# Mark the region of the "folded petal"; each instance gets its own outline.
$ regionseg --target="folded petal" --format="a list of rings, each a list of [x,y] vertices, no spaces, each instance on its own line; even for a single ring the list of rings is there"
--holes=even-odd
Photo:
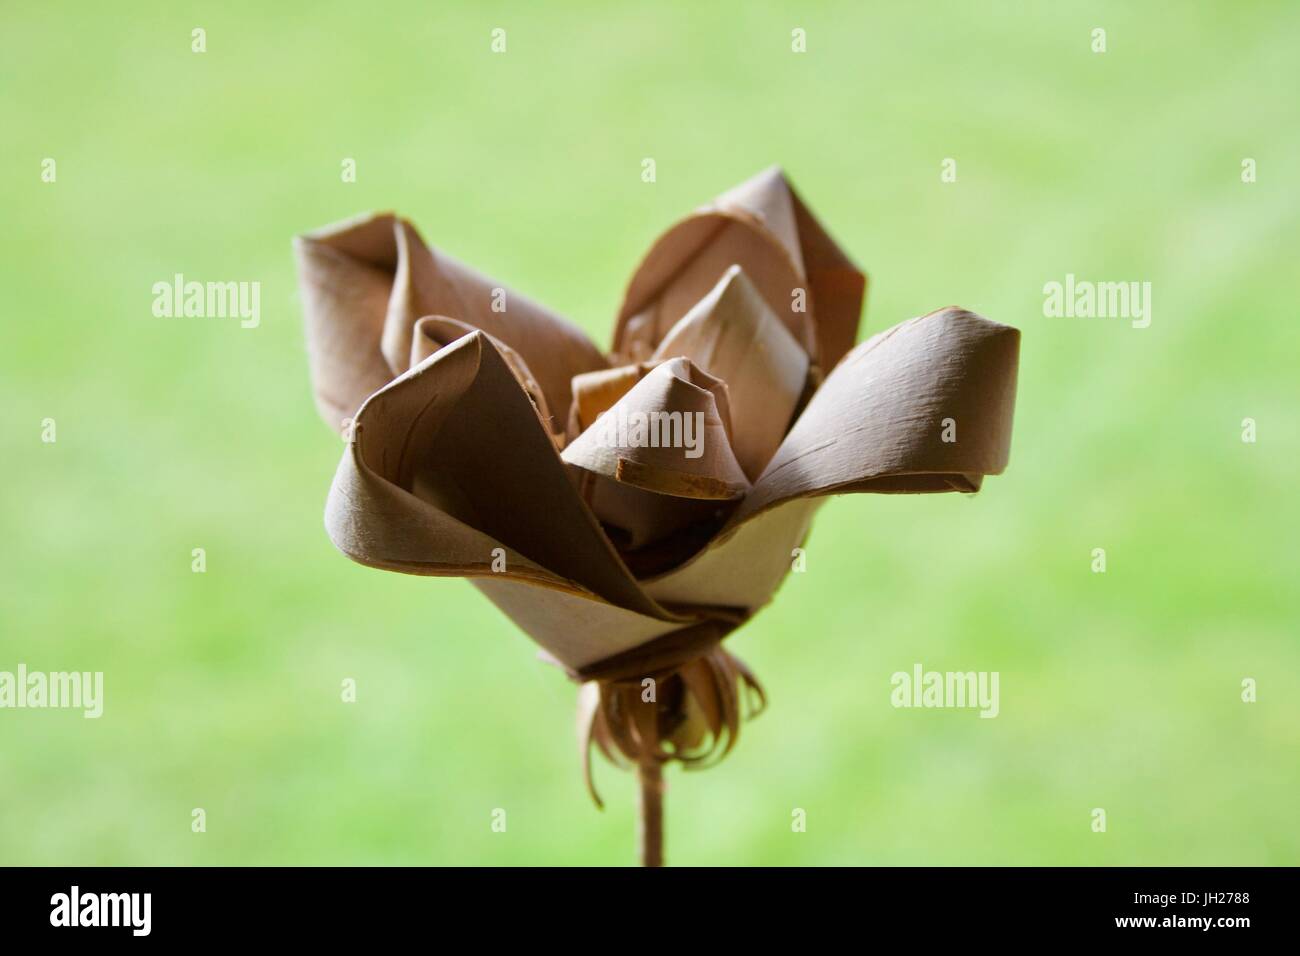
[[[636,612],[662,618],[666,612],[643,593],[580,498],[534,408],[515,376],[486,334],[478,330],[453,342],[370,397],[357,414],[354,438],[343,458],[326,506],[326,527],[338,548],[362,563],[412,573],[515,577],[598,597]],[[496,547],[505,549],[505,570],[500,569]]]
[[[953,306],[900,324],[859,345],[842,361],[815,394],[735,517],[737,521],[776,504],[798,497],[858,491],[905,493],[978,490],[982,476],[1001,473],[1008,460],[1015,395],[1019,331]]]
[[[781,443],[805,386],[810,358],[766,304],[740,266],[731,266],[716,286],[671,328],[656,350],[652,361],[683,355],[699,368],[726,382],[732,414],[731,433],[736,457],[749,480],[756,480]]]
[[[805,542],[815,513],[825,499],[809,498],[794,500],[772,508],[738,524],[732,523],[689,560],[668,571],[646,578],[642,583],[649,595],[662,604],[738,606],[756,610],[769,601],[792,567],[795,549]]]
[[[297,238],[294,243],[305,316],[307,349],[316,405],[323,418],[340,433],[366,397],[392,379],[394,374],[380,353],[379,345],[385,323],[396,260],[393,216],[387,214],[357,218]]]
[[[728,432],[729,411],[725,384],[694,366],[687,358],[666,360],[645,376],[564,450],[563,460],[590,473],[658,494],[694,499],[729,500],[741,496],[750,486],[731,448]]]
[[[654,615],[636,612],[592,597],[564,590],[532,586],[525,578],[508,578],[500,574],[475,577],[472,583],[536,643],[567,668],[574,671],[637,647],[648,641],[682,629],[700,620],[698,616],[661,611]]]
[[[480,274],[446,254],[428,247],[411,224],[401,219],[395,233],[398,257],[393,290],[382,338],[382,350],[395,374],[406,369],[415,322],[426,315],[439,315],[457,319],[485,331],[517,352],[535,375],[551,410],[568,409],[570,401],[570,381],[574,375],[609,365],[600,352],[580,329],[524,296]]]
[[[732,450],[728,432],[730,416],[725,385],[692,365],[686,358],[665,361],[646,374],[565,448],[562,459],[583,473],[582,494],[625,555],[688,529],[703,529],[704,540],[720,526],[750,485]],[[661,550],[629,559],[638,573],[665,560],[671,562],[677,550]],[[692,537],[676,542],[691,552],[703,542]]]
[[[793,549],[801,545],[823,496],[851,492],[910,493],[978,490],[983,476],[1001,473],[1007,462],[1014,404],[1019,331],[954,307],[904,322],[861,344],[839,365],[813,397],[773,459],[724,528],[704,549],[679,566],[643,581],[646,591],[661,603],[732,604],[756,608],[767,601],[790,569]]]
[[[771,309],[820,368],[826,371],[836,364],[855,339],[865,287],[865,276],[852,264],[816,220],[778,168],[771,168],[746,181],[674,226],[657,241],[632,278],[620,314],[614,342],[615,353],[628,361],[646,358],[672,326],[717,283],[728,267],[739,264],[748,274]]]
[[[464,336],[476,332],[475,328],[467,323],[441,316],[426,316],[416,321],[411,348],[410,366],[414,367],[439,350]],[[500,340],[487,336],[492,344],[500,354],[533,404],[544,426],[558,444],[563,440],[560,422],[551,413],[543,393],[527,364],[520,355]]]
[[[562,413],[570,407],[569,382],[575,374],[607,366],[605,358],[579,329],[534,302],[481,275],[443,253],[428,248],[411,224],[386,212],[350,220],[298,238],[295,244],[306,319],[308,348],[317,403],[323,417],[342,432],[344,423],[368,395],[410,367],[412,342],[417,320],[430,315],[446,316],[486,331],[520,355],[536,378],[549,407]]]

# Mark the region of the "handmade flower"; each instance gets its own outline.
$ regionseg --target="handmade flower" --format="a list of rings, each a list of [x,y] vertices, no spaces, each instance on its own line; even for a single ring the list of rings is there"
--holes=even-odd
[[[579,714],[584,770],[590,787],[589,745],[641,774],[647,862],[656,862],[662,765],[674,759],[692,767],[721,757],[734,743],[746,701],[761,707],[762,692],[753,676],[720,643],[768,601],[791,568],[817,508],[828,494],[970,492],[1007,465],[1020,334],[956,307],[907,320],[854,347],[866,281],[775,168],[752,178],[676,224],[657,241],[631,278],[607,356],[566,320],[425,244],[411,223],[390,214],[368,216],[303,236],[296,243],[313,382],[320,412],[350,439],[327,497],[326,528],[336,546],[358,563],[412,574],[467,577],[581,685]]]

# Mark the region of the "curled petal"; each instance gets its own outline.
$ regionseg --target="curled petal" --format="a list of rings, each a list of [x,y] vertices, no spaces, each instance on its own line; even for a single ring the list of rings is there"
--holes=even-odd
[[[665,361],[645,376],[564,449],[563,459],[583,472],[583,493],[599,519],[625,536],[620,543],[630,549],[639,548],[687,525],[712,520],[720,514],[719,503],[736,501],[750,486],[733,452],[728,431],[730,414],[725,386],[683,358]]]
[[[649,616],[663,618],[666,613],[639,588],[580,498],[518,379],[484,332],[477,331],[453,342],[370,397],[358,413],[354,438],[342,460],[327,504],[326,524],[335,545],[359,562],[410,573],[511,576],[587,594]]]
[[[700,499],[733,499],[744,493],[749,484],[734,455],[728,433],[730,416],[727,390],[721,381],[703,373],[685,358],[664,361],[624,395],[564,451],[564,460],[589,472],[661,494]]]
[[[477,330],[467,323],[441,316],[426,316],[415,323],[409,366],[414,367],[434,353],[462,337]],[[488,335],[490,341],[500,354],[531,401],[542,423],[557,444],[562,444],[562,433],[559,429],[559,424],[550,412],[545,396],[523,357],[504,343]]]
[[[573,376],[609,364],[582,331],[540,305],[427,246],[410,223],[387,212],[354,219],[298,237],[295,243],[306,321],[308,349],[316,398],[322,416],[339,430],[367,396],[411,367],[411,352],[416,323],[427,315],[444,316],[483,330],[515,351],[532,370],[550,408],[564,412],[570,404],[569,383]]]
[[[643,581],[647,592],[660,602],[727,603],[756,608],[767,602],[791,568],[792,550],[804,542],[813,516],[824,496],[856,492],[895,493],[976,492],[984,475],[1001,473],[1007,462],[1014,404],[1019,331],[952,307],[904,322],[855,347],[816,393],[757,482],[718,535],[704,549],[679,566]]]
[[[811,400],[736,516],[738,521],[784,501],[802,497],[849,492],[912,493],[978,490],[984,475],[1000,474],[1008,461],[1016,385],[1019,331],[952,306],[902,323],[857,346],[832,373]]]
[[[394,377],[379,348],[386,318],[396,260],[393,216],[386,215],[357,218],[296,239],[294,244],[305,317],[307,349],[316,405],[322,417],[340,433],[365,399]]]
[[[551,409],[568,409],[570,381],[575,374],[607,366],[606,360],[580,329],[526,297],[482,275],[443,252],[428,247],[410,222],[400,220],[395,231],[398,257],[394,286],[383,334],[382,349],[395,373],[402,371],[408,358],[415,323],[424,316],[441,314],[483,330],[518,353],[532,370]]]

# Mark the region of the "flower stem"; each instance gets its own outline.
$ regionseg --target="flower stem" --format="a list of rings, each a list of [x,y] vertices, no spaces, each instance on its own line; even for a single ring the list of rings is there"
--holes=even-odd
[[[641,865],[645,867],[663,867],[663,794],[664,788],[661,764],[653,759],[638,763],[638,778],[640,786],[640,812],[638,826]]]

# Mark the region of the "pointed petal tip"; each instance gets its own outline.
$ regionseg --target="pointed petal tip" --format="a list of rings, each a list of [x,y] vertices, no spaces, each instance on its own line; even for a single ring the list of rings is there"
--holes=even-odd
[[[713,292],[716,292],[719,297],[731,290],[755,290],[753,282],[740,264],[731,264],[725,271],[715,286]],[[705,299],[710,298],[706,294]]]
[[[716,200],[745,194],[751,190],[758,189],[762,193],[775,189],[793,193],[793,188],[789,177],[783,167],[779,164],[772,164],[747,177],[721,193]]]

